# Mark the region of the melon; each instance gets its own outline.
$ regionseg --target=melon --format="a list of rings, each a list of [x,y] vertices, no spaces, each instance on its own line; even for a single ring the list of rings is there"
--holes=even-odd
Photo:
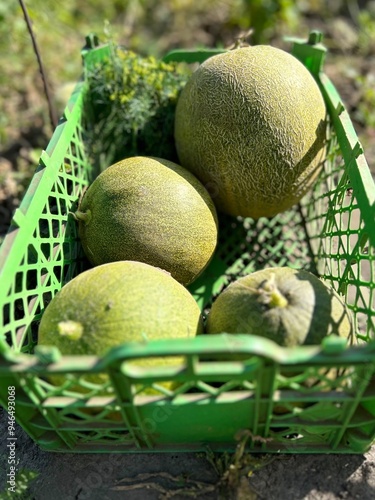
[[[173,162],[158,158],[140,157],[127,158],[109,167],[98,176],[85,192],[74,215],[78,222],[79,234],[85,254],[94,266],[110,262],[124,260],[140,261],[164,269],[182,284],[187,285],[196,279],[206,267],[211,259],[217,244],[218,223],[215,206],[208,192],[192,173]]]
[[[202,321],[199,307],[187,289],[164,271],[144,263],[131,261],[119,261],[94,267],[78,275],[69,282],[56,294],[43,313],[38,332],[38,346],[56,346],[63,355],[90,355],[103,356],[112,348],[134,342],[142,342],[146,346],[149,341],[160,339],[191,338],[202,331]],[[127,363],[141,367],[154,366],[173,366],[183,363],[183,358],[174,356],[134,360]],[[85,375],[85,380],[95,383],[104,383],[107,379],[106,373]],[[50,380],[56,385],[62,384],[66,379],[64,375],[51,375]],[[172,387],[171,382],[164,382],[165,387]],[[78,386],[74,389],[82,391],[82,387]],[[152,388],[145,391],[152,394]]]
[[[238,279],[221,292],[214,302],[208,316],[207,323],[207,333],[238,333],[258,335],[269,339],[282,346],[289,347],[320,344],[324,337],[331,335],[336,335],[346,338],[350,344],[354,331],[353,318],[346,304],[334,290],[310,272],[286,267],[275,267],[258,271]]]
[[[292,55],[272,46],[260,45],[239,48],[211,57],[199,66],[182,90],[177,104],[175,118],[175,141],[180,164],[199,178],[209,191],[218,209],[230,215],[257,218],[270,217],[288,209],[298,202],[311,187],[321,170],[325,155],[326,123],[326,108],[321,92],[313,77],[304,65]]]

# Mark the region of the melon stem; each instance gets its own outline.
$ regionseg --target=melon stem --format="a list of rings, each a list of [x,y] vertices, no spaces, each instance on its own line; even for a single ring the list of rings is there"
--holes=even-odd
[[[261,297],[261,301],[267,305],[272,308],[277,307],[282,308],[288,306],[288,301],[284,295],[280,291],[277,286],[275,279],[275,275],[276,274],[272,273],[269,279],[262,283],[259,288],[258,291]]]
[[[270,297],[269,306],[272,307],[286,307],[288,304],[288,302],[284,295],[277,289],[271,293]]]
[[[80,339],[83,333],[83,327],[82,323],[74,321],[68,320],[66,321],[62,321],[58,323],[58,333],[62,336],[68,338],[71,340],[75,341]]]
[[[86,211],[88,212],[83,212],[79,210],[77,210],[73,215],[76,220],[81,221],[85,223],[85,225],[87,225],[91,219],[91,211],[89,210]]]

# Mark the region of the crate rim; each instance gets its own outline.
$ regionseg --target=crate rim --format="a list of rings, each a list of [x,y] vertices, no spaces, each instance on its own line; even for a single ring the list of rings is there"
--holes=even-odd
[[[340,339],[333,335],[325,338],[320,345],[305,345],[293,347],[284,347],[277,344],[273,341],[256,335],[244,334],[229,334],[224,332],[219,334],[204,334],[188,339],[166,339],[152,340],[147,343],[137,342],[124,343],[112,348],[103,356],[89,355],[62,355],[55,346],[44,346],[40,349],[36,348],[35,354],[19,353],[9,350],[3,350],[1,354],[4,364],[0,364],[0,374],[12,366],[12,372],[25,372],[29,366],[34,373],[48,371],[62,372],[72,370],[78,373],[87,371],[88,365],[96,372],[103,371],[110,365],[147,357],[183,356],[208,355],[217,355],[225,358],[230,354],[254,355],[265,360],[285,366],[292,365],[317,365],[341,362],[345,364],[358,364],[366,357],[369,362],[374,361],[375,355],[375,342],[369,342],[365,344],[346,347],[345,339]],[[78,367],[77,360],[83,365]],[[210,359],[209,363],[217,362]],[[218,363],[223,361],[218,359]]]

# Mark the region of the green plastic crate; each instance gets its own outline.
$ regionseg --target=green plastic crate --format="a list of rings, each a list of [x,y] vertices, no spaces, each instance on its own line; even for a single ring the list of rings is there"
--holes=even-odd
[[[308,67],[320,85],[329,112],[330,130],[325,168],[314,188],[298,206],[271,219],[254,220],[220,216],[220,242],[211,265],[190,288],[202,310],[208,307],[217,293],[237,277],[265,267],[285,265],[309,270],[323,277],[345,298],[356,319],[358,342],[348,349],[338,338],[328,338],[321,345],[288,349],[256,336],[234,335],[201,336],[195,339],[162,341],[118,346],[102,358],[91,356],[62,356],[54,349],[35,350],[38,323],[47,304],[59,289],[87,266],[77,235],[76,225],[69,212],[83,190],[93,179],[94,173],[87,156],[84,109],[85,79],[78,83],[46,150],[41,156],[40,163],[0,250],[0,402],[8,408],[8,386],[15,387],[17,421],[42,449],[60,452],[130,452],[212,450],[233,450],[242,435],[250,451],[277,453],[364,453],[375,439],[375,357],[374,324],[375,187],[361,147],[349,117],[335,88],[322,69],[326,50],[321,44],[319,33],[312,32],[308,41],[291,39],[292,53]],[[138,357],[183,355],[185,362],[179,367],[139,369],[127,362]],[[109,49],[94,42],[83,51],[84,68],[104,58]],[[212,52],[177,52],[167,55],[166,60],[202,60]],[[85,382],[85,376],[93,372],[107,372],[111,379],[101,387]],[[65,373],[66,383],[60,387],[49,385],[45,376],[52,373]],[[180,384],[174,393],[158,385],[163,380],[177,380]],[[159,396],[139,395],[140,388],[152,385]],[[90,391],[84,395],[71,389],[78,383]],[[245,355],[244,361],[233,361],[233,352]],[[336,377],[330,378],[325,372],[336,369]]]

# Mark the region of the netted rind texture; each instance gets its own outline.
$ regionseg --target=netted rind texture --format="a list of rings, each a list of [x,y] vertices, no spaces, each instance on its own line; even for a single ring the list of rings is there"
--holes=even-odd
[[[88,258],[93,265],[122,260],[137,260],[164,269],[185,286],[195,280],[203,271],[211,259],[217,244],[217,216],[214,204],[207,191],[193,174],[175,163],[163,159],[147,157],[132,157],[117,163],[103,171],[95,180],[86,192],[81,202],[76,216],[79,220],[79,233],[83,247]]]
[[[196,175],[210,192],[218,209],[231,215],[258,218],[262,216],[269,217],[287,209],[297,203],[310,187],[320,171],[324,157],[326,108],[319,87],[310,73],[295,57],[279,49],[269,46],[257,46],[236,49],[210,58],[196,70],[181,93],[176,110],[175,127],[175,140],[180,163]]]

